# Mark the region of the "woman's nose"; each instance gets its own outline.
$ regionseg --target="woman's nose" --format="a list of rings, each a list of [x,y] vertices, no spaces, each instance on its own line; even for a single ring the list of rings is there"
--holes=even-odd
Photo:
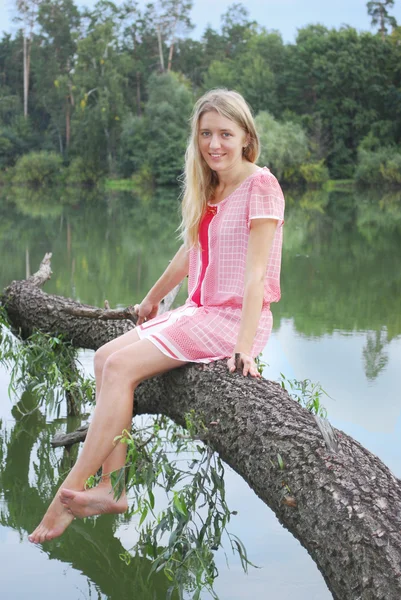
[[[216,149],[220,147],[220,141],[218,135],[212,135],[210,139],[210,144],[209,144],[211,149]]]

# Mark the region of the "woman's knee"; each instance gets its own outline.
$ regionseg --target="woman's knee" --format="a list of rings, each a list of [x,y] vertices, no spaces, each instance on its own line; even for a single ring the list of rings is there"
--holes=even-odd
[[[140,382],[136,381],[135,370],[129,362],[125,359],[123,350],[120,350],[109,355],[106,359],[103,365],[103,381],[107,381],[109,382],[114,380],[120,384],[126,384],[133,388]]]
[[[95,378],[99,377],[101,379],[106,361],[111,354],[111,350],[107,346],[109,344],[105,344],[98,349],[95,353],[94,360],[94,364]]]

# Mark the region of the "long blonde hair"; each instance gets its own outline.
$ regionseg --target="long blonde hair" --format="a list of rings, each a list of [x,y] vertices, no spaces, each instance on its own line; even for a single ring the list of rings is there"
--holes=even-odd
[[[199,122],[202,115],[207,112],[214,111],[236,123],[247,134],[248,144],[243,151],[244,158],[250,162],[255,163],[259,155],[260,145],[253,118],[250,108],[244,99],[239,93],[225,89],[214,89],[203,95],[195,104],[191,119],[191,131],[185,157],[185,165],[182,208],[182,220],[180,228],[181,235],[187,248],[198,246],[198,231],[201,218],[218,182],[217,173],[210,168],[200,153],[199,144]]]

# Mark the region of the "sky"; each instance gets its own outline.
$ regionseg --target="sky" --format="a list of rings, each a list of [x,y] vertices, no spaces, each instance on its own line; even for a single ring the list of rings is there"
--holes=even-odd
[[[251,18],[269,30],[274,29],[281,32],[284,42],[295,42],[297,30],[309,24],[320,23],[329,28],[338,28],[345,24],[353,27],[358,30],[373,31],[370,25],[370,18],[367,13],[367,0],[243,0],[242,4],[248,8]],[[194,5],[191,16],[193,22],[196,26],[191,34],[192,38],[200,38],[205,28],[209,23],[214,29],[219,29],[221,16],[233,2],[233,0],[194,0]],[[15,5],[15,0],[0,0],[0,31],[14,34],[18,27],[12,20],[16,14]],[[389,13],[396,17],[397,22],[401,24],[401,0],[395,0],[395,4]],[[96,4],[96,0],[88,0],[84,1],[76,0],[77,5],[90,7]],[[148,2],[140,0],[139,4],[143,6]],[[123,0],[115,0],[115,4],[121,4]]]

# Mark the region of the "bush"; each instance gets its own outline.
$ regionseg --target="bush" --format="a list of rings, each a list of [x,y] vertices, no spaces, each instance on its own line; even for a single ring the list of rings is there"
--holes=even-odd
[[[95,185],[100,178],[100,174],[96,169],[93,164],[88,163],[84,161],[83,157],[75,157],[71,162],[67,170],[66,184],[71,185]]]
[[[279,123],[273,116],[267,112],[263,111],[258,114],[256,118],[256,126],[260,137],[261,147],[260,164],[268,166],[279,179],[283,179],[286,173],[291,173],[293,178],[294,172],[308,159],[308,141],[306,133],[300,125],[292,122]]]
[[[385,181],[391,184],[401,185],[401,154],[394,154],[394,156],[388,159],[385,163],[380,166],[380,171]]]
[[[363,185],[379,186],[380,185],[401,185],[401,153],[397,147],[383,147],[376,151],[368,151],[360,148],[358,154],[358,163],[355,175],[356,182]]]
[[[149,78],[148,87],[149,98],[146,107],[146,111],[143,117],[127,117],[123,122],[121,141],[120,172],[126,177],[138,172],[146,172],[150,169],[154,181],[158,184],[163,185],[176,184],[177,178],[182,172],[184,167],[184,158],[189,130],[188,121],[191,112],[193,101],[192,95],[186,81],[176,73],[166,73],[161,75],[153,75]]]
[[[38,185],[54,183],[61,180],[62,172],[62,157],[54,152],[41,151],[39,152],[31,152],[21,157],[17,162],[14,169],[13,183]]]
[[[300,166],[300,172],[303,178],[307,184],[312,185],[321,185],[325,183],[329,178],[329,173],[327,168],[324,163],[324,159],[317,162],[304,164]]]
[[[10,164],[10,160],[9,158],[12,153],[13,149],[13,145],[11,141],[8,136],[4,135],[4,134],[0,129],[0,169],[6,168]]]

